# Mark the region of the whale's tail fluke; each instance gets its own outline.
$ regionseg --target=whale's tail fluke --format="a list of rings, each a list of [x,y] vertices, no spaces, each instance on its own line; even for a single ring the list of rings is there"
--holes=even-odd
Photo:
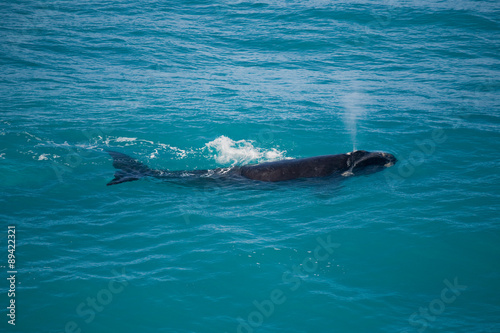
[[[149,167],[135,159],[129,156],[122,153],[111,151],[107,151],[113,159],[113,165],[117,170],[114,175],[114,179],[107,183],[108,186],[111,185],[137,180],[145,176],[148,176],[152,171]]]

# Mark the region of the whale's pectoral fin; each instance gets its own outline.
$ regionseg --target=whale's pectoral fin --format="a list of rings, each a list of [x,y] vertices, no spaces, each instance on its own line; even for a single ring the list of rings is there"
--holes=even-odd
[[[117,170],[115,173],[115,178],[106,185],[112,185],[121,183],[131,181],[137,180],[145,176],[147,176],[151,173],[151,169],[144,164],[133,158],[127,155],[117,152],[111,151],[107,151],[113,159],[113,165]]]

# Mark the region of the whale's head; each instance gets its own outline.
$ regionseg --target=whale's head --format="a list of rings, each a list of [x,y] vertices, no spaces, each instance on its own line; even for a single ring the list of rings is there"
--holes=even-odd
[[[343,173],[344,176],[356,175],[361,174],[368,174],[382,170],[395,164],[398,160],[392,154],[383,152],[370,152],[362,150],[358,150],[348,154],[347,165],[348,170]]]

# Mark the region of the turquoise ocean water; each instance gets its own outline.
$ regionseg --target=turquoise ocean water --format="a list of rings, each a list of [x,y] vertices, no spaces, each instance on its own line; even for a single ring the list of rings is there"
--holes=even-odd
[[[321,0],[201,1],[2,1],[0,27],[0,203],[0,332],[176,332],[180,333],[339,332],[500,332],[500,221],[499,216],[500,110],[500,6],[497,1],[331,1]],[[349,177],[344,180],[301,180],[276,184],[252,182],[169,182],[147,179],[106,187],[115,172],[106,148],[130,155],[155,168],[175,170],[203,169],[353,151],[357,149],[389,151],[400,160],[394,167],[369,176]],[[9,297],[8,226],[16,226],[16,297]],[[8,323],[11,299],[15,299],[15,326]]]

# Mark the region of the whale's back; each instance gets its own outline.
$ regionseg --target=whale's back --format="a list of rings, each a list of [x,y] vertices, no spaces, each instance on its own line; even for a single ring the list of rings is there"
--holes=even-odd
[[[274,182],[290,180],[300,178],[325,177],[338,172],[343,172],[347,167],[347,157],[344,153],[337,155],[329,155],[300,159],[282,160],[274,162],[269,162],[253,165],[249,165],[241,167],[240,172],[242,176],[254,180]]]

